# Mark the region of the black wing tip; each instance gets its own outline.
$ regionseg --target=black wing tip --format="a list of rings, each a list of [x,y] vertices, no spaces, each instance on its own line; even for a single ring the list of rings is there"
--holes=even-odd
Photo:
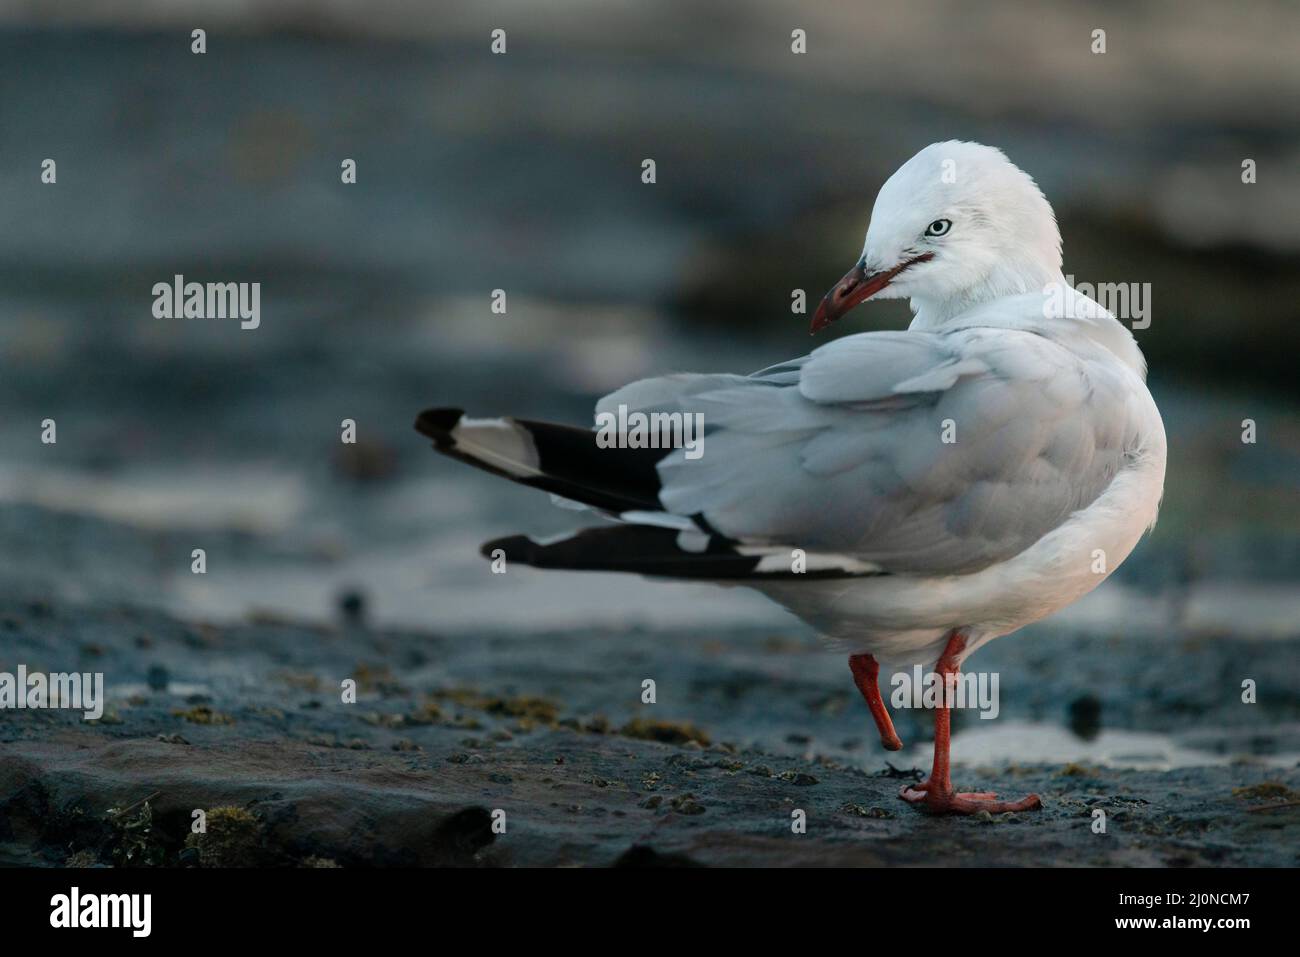
[[[486,542],[479,549],[483,557],[493,559],[504,556],[506,561],[543,569],[632,573],[653,577],[685,580],[700,579],[724,582],[837,579],[865,577],[886,574],[831,567],[799,572],[792,570],[761,570],[761,556],[738,553],[730,541],[712,537],[704,551],[684,551],[678,544],[678,530],[656,526],[623,524],[580,529],[566,538],[542,544],[524,535],[511,535]]]
[[[413,427],[422,434],[440,444],[449,440],[451,432],[456,426],[465,413],[463,409],[448,407],[427,409],[419,413]]]
[[[539,546],[531,539],[523,535],[512,535],[489,541],[480,546],[480,554],[486,558],[493,558],[493,552],[501,550],[507,560],[529,565],[534,557]]]

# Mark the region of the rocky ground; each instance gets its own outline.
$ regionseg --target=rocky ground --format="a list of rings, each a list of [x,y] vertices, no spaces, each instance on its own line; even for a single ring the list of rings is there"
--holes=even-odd
[[[1012,721],[1052,710],[1081,738],[1095,737],[1113,716],[1151,726],[1219,728],[1220,751],[1248,739],[1261,755],[1210,767],[1136,770],[1083,762],[959,765],[958,782],[1012,796],[1037,791],[1046,807],[1036,814],[932,820],[900,802],[896,793],[925,763],[923,750],[888,764],[841,663],[804,641],[745,631],[708,635],[640,630],[571,632],[532,636],[444,635],[367,628],[357,615],[330,628],[266,619],[227,627],[189,624],[158,612],[123,606],[62,607],[31,597],[6,601],[0,611],[4,642],[29,666],[105,672],[110,704],[99,722],[56,711],[0,711],[0,860],[8,864],[108,866],[659,865],[954,865],[1293,866],[1300,862],[1300,772],[1281,750],[1295,737],[1273,719],[1296,714],[1294,696],[1241,715],[1230,694],[1197,694],[1198,680],[1128,668],[1130,687],[1108,689],[1107,675],[1136,657],[1111,640],[1035,635],[1033,652],[984,662],[1004,670],[1003,718]],[[1226,640],[1179,647],[1186,675],[1215,676],[1247,653],[1280,683],[1295,671],[1294,658],[1280,642],[1245,648]],[[923,717],[903,713],[899,727],[909,742],[925,735]],[[207,835],[189,835],[194,809],[208,813]],[[357,702],[343,704],[339,687],[347,677],[358,682]],[[656,680],[657,704],[640,702],[644,678]],[[958,760],[962,753],[967,717],[953,739]],[[799,810],[806,814],[806,834],[791,829]],[[1105,812],[1105,834],[1093,831],[1096,810]]]

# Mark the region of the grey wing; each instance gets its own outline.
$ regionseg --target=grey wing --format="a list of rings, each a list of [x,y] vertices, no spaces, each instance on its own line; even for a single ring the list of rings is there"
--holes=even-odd
[[[1038,335],[1002,330],[969,330],[947,335],[913,332],[867,333],[838,340],[806,357],[766,369],[752,376],[676,376],[634,384],[602,401],[601,408],[627,404],[702,413],[705,426],[704,454],[693,460],[676,450],[659,462],[660,500],[669,513],[702,517],[712,529],[737,541],[851,555],[893,572],[945,574],[974,571],[1019,553],[1099,495],[1120,468],[1130,439],[1121,373],[1099,363],[1089,363]]]

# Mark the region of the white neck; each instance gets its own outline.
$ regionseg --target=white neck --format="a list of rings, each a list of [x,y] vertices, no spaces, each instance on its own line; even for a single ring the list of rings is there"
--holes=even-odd
[[[1040,292],[1051,283],[1066,284],[1060,266],[1052,267],[1027,262],[1025,263],[1000,265],[983,280],[962,290],[956,295],[940,299],[916,295],[909,302],[915,317],[908,328],[919,330],[934,329],[980,305],[1010,296]]]
[[[1060,285],[991,298],[960,298],[931,309],[929,303],[911,300],[916,314],[908,329],[951,332],[966,328],[1002,328],[1030,332],[1047,337],[1068,348],[1078,350],[1099,347],[1107,351],[1145,380],[1146,362],[1130,330],[1099,304],[1066,284],[1063,276],[1057,276]],[[970,303],[963,307],[954,303]]]

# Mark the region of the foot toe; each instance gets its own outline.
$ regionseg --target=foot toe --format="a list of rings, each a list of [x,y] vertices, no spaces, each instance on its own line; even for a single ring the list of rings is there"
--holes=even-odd
[[[1033,794],[1017,801],[999,801],[993,792],[956,792],[940,793],[930,789],[925,790],[905,786],[900,790],[899,797],[929,813],[937,815],[958,814],[968,815],[984,811],[994,814],[1038,810],[1042,808],[1041,798]]]

